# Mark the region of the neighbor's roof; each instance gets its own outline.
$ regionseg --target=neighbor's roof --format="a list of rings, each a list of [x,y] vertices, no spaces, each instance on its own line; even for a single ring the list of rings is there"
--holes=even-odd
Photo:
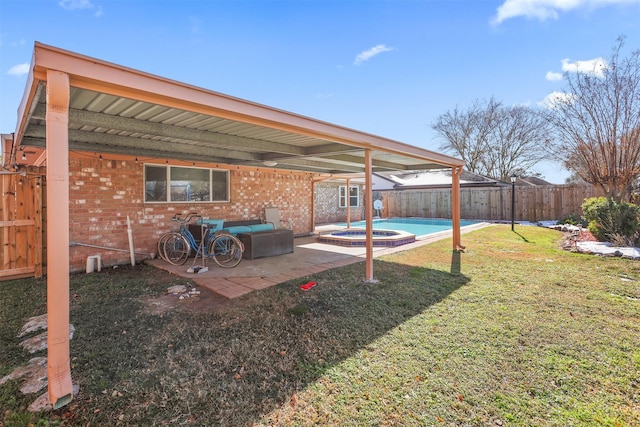
[[[554,185],[541,178],[532,176],[530,177],[518,177],[516,181],[516,186],[543,186]]]
[[[406,171],[384,172],[376,172],[377,175],[393,183],[395,188],[409,188],[450,187],[452,182],[451,169],[438,169],[436,170],[424,170]],[[500,181],[464,170],[461,174],[460,179],[460,186],[495,186],[506,185]]]
[[[68,73],[70,82],[69,149],[73,151],[122,154],[141,157],[141,160],[166,159],[251,166],[264,166],[266,162],[277,162],[277,168],[331,174],[359,173],[364,171],[365,149],[372,150],[373,171],[409,170],[464,166],[462,160],[400,142],[343,127],[153,75],[36,42],[28,81],[19,111],[12,159],[6,161],[21,163],[14,152],[27,147],[45,148],[46,79],[48,69]]]

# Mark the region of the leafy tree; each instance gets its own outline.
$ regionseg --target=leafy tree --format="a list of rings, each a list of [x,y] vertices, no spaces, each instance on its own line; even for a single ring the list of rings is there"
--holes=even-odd
[[[547,156],[542,147],[548,140],[547,124],[544,118],[527,106],[516,106],[506,107],[492,97],[489,101],[474,101],[468,110],[455,109],[439,116],[431,126],[443,141],[439,149],[461,157],[466,163],[466,168],[472,172],[507,181],[514,172],[520,175],[533,173],[531,169]]]
[[[622,201],[629,197],[633,183],[640,174],[640,51],[635,51],[627,58],[620,58],[625,38],[620,36],[605,67],[595,69],[589,73],[565,73],[566,85],[565,92],[552,100],[545,115],[555,130],[555,143],[549,147],[556,157],[564,160],[565,166],[585,181],[600,187],[608,199]]]

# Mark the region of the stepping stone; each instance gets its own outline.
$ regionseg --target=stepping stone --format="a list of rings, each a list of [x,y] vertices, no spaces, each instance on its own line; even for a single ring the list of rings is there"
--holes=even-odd
[[[43,350],[47,348],[47,331],[27,339],[21,342],[20,345],[26,350],[30,353],[35,353],[35,352]],[[69,326],[69,339],[72,340],[75,329],[71,323]]]
[[[28,365],[18,367],[11,373],[0,379],[0,386],[10,380],[14,380],[23,379],[24,381],[19,390],[24,394],[29,394],[37,392],[47,387],[47,357],[36,357],[29,360]]]
[[[45,314],[38,316],[33,317],[29,319],[23,326],[19,334],[18,333],[18,338],[24,337],[30,333],[41,329],[46,330],[47,328],[47,314]]]

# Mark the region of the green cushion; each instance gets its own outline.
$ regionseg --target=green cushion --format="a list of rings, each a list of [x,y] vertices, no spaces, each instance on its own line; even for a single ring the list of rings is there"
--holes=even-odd
[[[274,227],[272,223],[265,223],[261,224],[257,224],[249,225],[249,229],[250,228],[252,232],[269,231],[274,230]]]
[[[246,226],[234,226],[230,227],[226,227],[222,230],[225,231],[231,234],[236,235],[240,233],[247,233],[252,231],[250,227]]]

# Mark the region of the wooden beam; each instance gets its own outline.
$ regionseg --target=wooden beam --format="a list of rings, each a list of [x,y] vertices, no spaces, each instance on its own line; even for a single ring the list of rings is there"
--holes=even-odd
[[[13,278],[34,277],[35,267],[24,267],[22,268],[18,268],[7,270],[0,270],[0,278],[8,278],[15,279]]]
[[[0,228],[3,227],[7,227],[26,226],[35,225],[35,221],[33,220],[10,220],[8,221],[0,221]]]

